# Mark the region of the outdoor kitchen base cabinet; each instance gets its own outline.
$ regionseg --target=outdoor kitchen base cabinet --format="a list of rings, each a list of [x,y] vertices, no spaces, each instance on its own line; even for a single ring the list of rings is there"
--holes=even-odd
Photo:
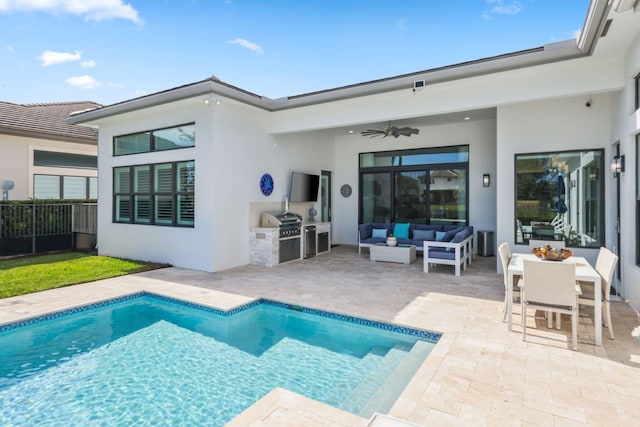
[[[301,235],[281,238],[279,235],[279,230],[275,228],[255,227],[250,229],[250,256],[249,263],[253,265],[258,265],[270,267],[286,262],[301,259],[302,255]]]
[[[312,253],[317,254],[329,253],[331,249],[330,223],[312,223],[298,228],[292,227],[285,229],[268,226],[250,227],[250,249],[249,264],[271,267],[287,262],[303,259],[305,245],[308,245],[306,256]],[[300,228],[310,232],[300,233]]]
[[[301,258],[301,238],[299,237],[279,239],[279,263],[283,263],[289,261]]]

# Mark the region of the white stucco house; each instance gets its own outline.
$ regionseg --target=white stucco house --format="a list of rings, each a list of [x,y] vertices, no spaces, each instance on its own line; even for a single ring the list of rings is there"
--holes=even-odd
[[[99,252],[108,255],[166,262],[178,266],[214,272],[249,263],[249,227],[258,225],[260,211],[282,210],[291,172],[330,173],[331,243],[356,245],[359,221],[434,221],[447,210],[426,193],[409,200],[420,212],[407,214],[396,201],[403,191],[397,177],[420,180],[420,189],[438,180],[425,178],[441,169],[455,170],[457,218],[481,230],[494,230],[497,243],[506,241],[516,248],[543,231],[542,222],[554,237],[566,238],[576,253],[595,261],[599,246],[607,246],[620,255],[620,272],[615,289],[640,309],[640,174],[636,160],[640,149],[640,12],[635,1],[592,0],[579,38],[503,55],[364,83],[278,99],[265,98],[212,78],[75,115],[68,122],[99,128],[98,168],[100,176]],[[419,129],[419,135],[369,139],[360,132],[394,125]],[[396,197],[378,201],[389,206],[369,213],[366,197],[381,197],[380,185],[387,186]],[[265,172],[273,176],[274,191],[266,197],[258,184]],[[609,165],[624,155],[625,169],[614,177]],[[443,160],[438,154],[463,153],[454,160]],[[354,193],[346,198],[339,190],[348,183]],[[304,215],[310,204],[292,207]],[[489,186],[483,186],[483,175],[489,175]],[[565,201],[565,208],[558,207],[558,200]]]
[[[89,101],[31,104],[17,104],[0,101],[0,186],[4,199],[18,200],[35,199],[92,199],[97,197],[97,130],[68,124],[65,120],[74,112],[97,108],[102,105]]]

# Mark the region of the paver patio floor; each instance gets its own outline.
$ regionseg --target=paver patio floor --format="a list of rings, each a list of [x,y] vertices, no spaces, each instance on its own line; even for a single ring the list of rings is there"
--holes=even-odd
[[[428,274],[422,273],[422,258],[412,265],[370,262],[366,252],[359,256],[355,247],[339,246],[327,254],[270,268],[249,265],[216,273],[170,268],[0,300],[0,324],[141,290],[149,291],[227,309],[260,297],[442,332],[443,336],[391,410],[389,415],[420,425],[513,425],[517,426],[536,425],[559,426],[582,425],[640,425],[640,343],[634,341],[629,332],[638,324],[637,316],[625,302],[612,303],[612,317],[616,339],[611,341],[604,329],[602,347],[594,346],[592,308],[581,309],[578,352],[570,351],[570,320],[563,321],[563,330],[546,330],[546,321],[530,312],[526,320],[532,327],[526,343],[521,340],[520,315],[514,317],[514,330],[509,332],[503,320],[504,293],[501,275],[496,274],[496,257],[479,258],[459,277],[453,276],[453,267],[438,266]],[[230,423],[237,426],[366,425],[366,420],[277,388]]]

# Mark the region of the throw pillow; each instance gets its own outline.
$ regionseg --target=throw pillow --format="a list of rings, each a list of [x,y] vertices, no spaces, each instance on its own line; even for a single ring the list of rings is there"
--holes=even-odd
[[[455,230],[451,230],[444,233],[444,237],[443,235],[442,241],[446,242],[450,242],[455,236],[455,235],[459,232],[454,229]]]
[[[436,241],[442,241],[446,234],[446,232],[440,231],[435,231]]]
[[[409,237],[409,230],[410,224],[408,223],[399,223],[395,224],[393,233],[396,238],[399,239],[408,239]]]
[[[464,230],[457,232],[454,237],[451,241],[451,243],[460,243],[470,235],[468,231]],[[446,250],[449,252],[453,252],[455,248],[447,248]]]
[[[387,236],[387,229],[373,229],[372,232],[372,237],[375,238],[386,238]]]
[[[414,230],[413,233],[413,238],[414,240],[429,241],[434,241],[436,238],[436,232],[433,230]]]

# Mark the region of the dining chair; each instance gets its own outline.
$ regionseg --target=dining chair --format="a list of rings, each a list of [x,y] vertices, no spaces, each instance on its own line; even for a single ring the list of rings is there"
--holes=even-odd
[[[557,249],[566,247],[566,242],[563,240],[542,240],[530,239],[529,242],[529,248],[542,247],[546,246],[548,244]]]
[[[523,281],[520,282],[521,290],[522,324],[522,338],[525,342],[527,333],[526,310],[529,308],[571,315],[573,350],[577,350],[578,308],[578,296],[581,292],[576,280],[576,267],[574,263],[546,262],[534,260],[523,260]]]
[[[602,311],[603,324],[607,327],[609,331],[610,339],[615,339],[611,319],[610,293],[613,276],[619,257],[607,248],[601,247],[598,254],[595,267],[596,271],[600,274],[602,282],[601,291]],[[582,294],[578,299],[579,304],[584,305],[595,306],[595,295],[593,283],[578,281],[582,290]]]
[[[498,250],[501,261],[503,273],[503,279],[505,290],[505,304],[504,309],[503,322],[506,318],[507,312],[507,303],[508,273],[508,267],[511,259],[512,253],[508,242],[504,242],[498,246]],[[520,297],[520,292],[518,284],[521,276],[513,276],[513,298]]]

